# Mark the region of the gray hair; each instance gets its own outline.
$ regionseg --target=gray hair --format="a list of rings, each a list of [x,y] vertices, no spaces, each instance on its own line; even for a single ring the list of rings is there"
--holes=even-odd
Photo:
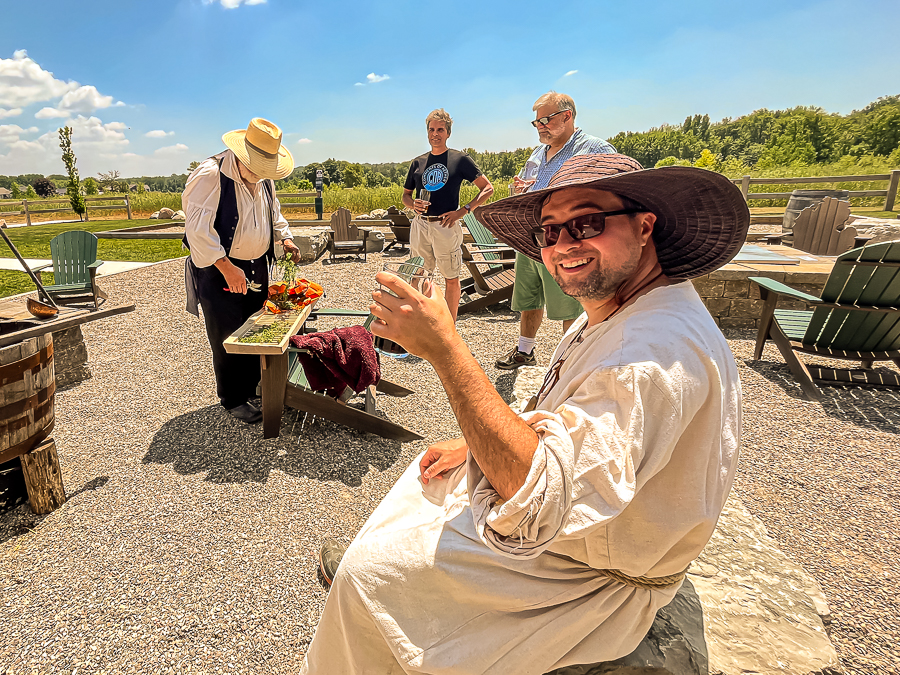
[[[576,115],[576,109],[573,99],[568,95],[551,90],[537,99],[533,106],[534,112],[540,107],[547,104],[552,104],[556,105],[558,111],[571,110],[573,120]]]
[[[426,129],[428,126],[430,121],[434,120],[443,121],[448,134],[450,134],[453,120],[449,114],[442,108],[431,111],[426,118]]]

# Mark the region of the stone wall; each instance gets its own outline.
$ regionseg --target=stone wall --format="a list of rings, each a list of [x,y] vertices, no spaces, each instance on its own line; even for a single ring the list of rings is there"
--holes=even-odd
[[[762,301],[759,294],[759,287],[748,280],[752,276],[767,277],[786,284],[798,290],[815,295],[820,295],[829,274],[805,272],[759,272],[742,269],[729,269],[737,266],[729,265],[708,275],[692,280],[696,289],[718,325],[722,328],[757,328],[762,308]],[[779,309],[807,309],[803,302],[782,300],[779,304]]]

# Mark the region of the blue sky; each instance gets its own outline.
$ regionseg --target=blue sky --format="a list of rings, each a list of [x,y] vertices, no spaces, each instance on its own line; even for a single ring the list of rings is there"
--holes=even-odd
[[[497,151],[534,145],[532,102],[550,88],[572,95],[578,108],[578,126],[604,139],[622,130],[640,131],[666,123],[680,123],[687,114],[706,113],[714,120],[746,114],[756,109],[814,105],[845,114],[881,96],[900,93],[900,61],[890,55],[900,20],[900,3],[895,0],[758,0],[754,3],[590,0],[572,1],[465,2],[254,0],[156,0],[152,2],[41,0],[4,3],[0,36],[0,174],[64,173],[55,129],[67,123],[74,127],[74,147],[83,177],[116,168],[124,176],[181,174],[191,160],[201,160],[223,149],[221,134],[245,126],[253,115],[269,118],[285,130],[285,143],[299,164],[335,158],[361,162],[405,161],[426,150],[424,117],[435,107],[445,107],[455,119],[450,147]]]

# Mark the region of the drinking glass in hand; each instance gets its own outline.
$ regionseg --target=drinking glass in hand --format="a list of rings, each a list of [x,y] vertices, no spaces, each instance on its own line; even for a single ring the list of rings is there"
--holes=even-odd
[[[420,191],[418,198],[421,201],[430,203],[431,199],[431,192],[424,189]],[[428,207],[426,207],[424,211],[422,211],[421,215],[427,215]]]
[[[392,274],[406,282],[416,290],[423,293],[428,293],[433,282],[433,272],[425,269],[422,265],[406,262],[384,262],[383,270]],[[404,348],[390,340],[375,336],[374,342],[375,350],[387,356],[393,358],[403,358],[409,355]],[[397,297],[395,292],[380,284],[378,290],[388,293]]]

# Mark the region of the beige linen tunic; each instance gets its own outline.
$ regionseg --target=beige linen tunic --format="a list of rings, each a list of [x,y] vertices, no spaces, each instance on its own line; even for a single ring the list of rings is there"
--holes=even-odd
[[[537,675],[565,665],[613,660],[632,652],[649,629],[657,611],[673,598],[678,588],[648,591],[624,585],[596,571],[611,567],[633,576],[662,576],[684,571],[710,538],[733,481],[740,439],[740,384],[734,359],[726,342],[689,281],[653,290],[607,321],[584,330],[582,343],[573,346],[560,370],[560,379],[535,411],[521,415],[541,436],[526,483],[513,498],[503,503],[471,457],[446,481],[432,481],[424,495],[415,461],[373,513],[344,556],[302,671],[314,674],[393,673]],[[587,318],[582,314],[556,351],[562,355]]]

